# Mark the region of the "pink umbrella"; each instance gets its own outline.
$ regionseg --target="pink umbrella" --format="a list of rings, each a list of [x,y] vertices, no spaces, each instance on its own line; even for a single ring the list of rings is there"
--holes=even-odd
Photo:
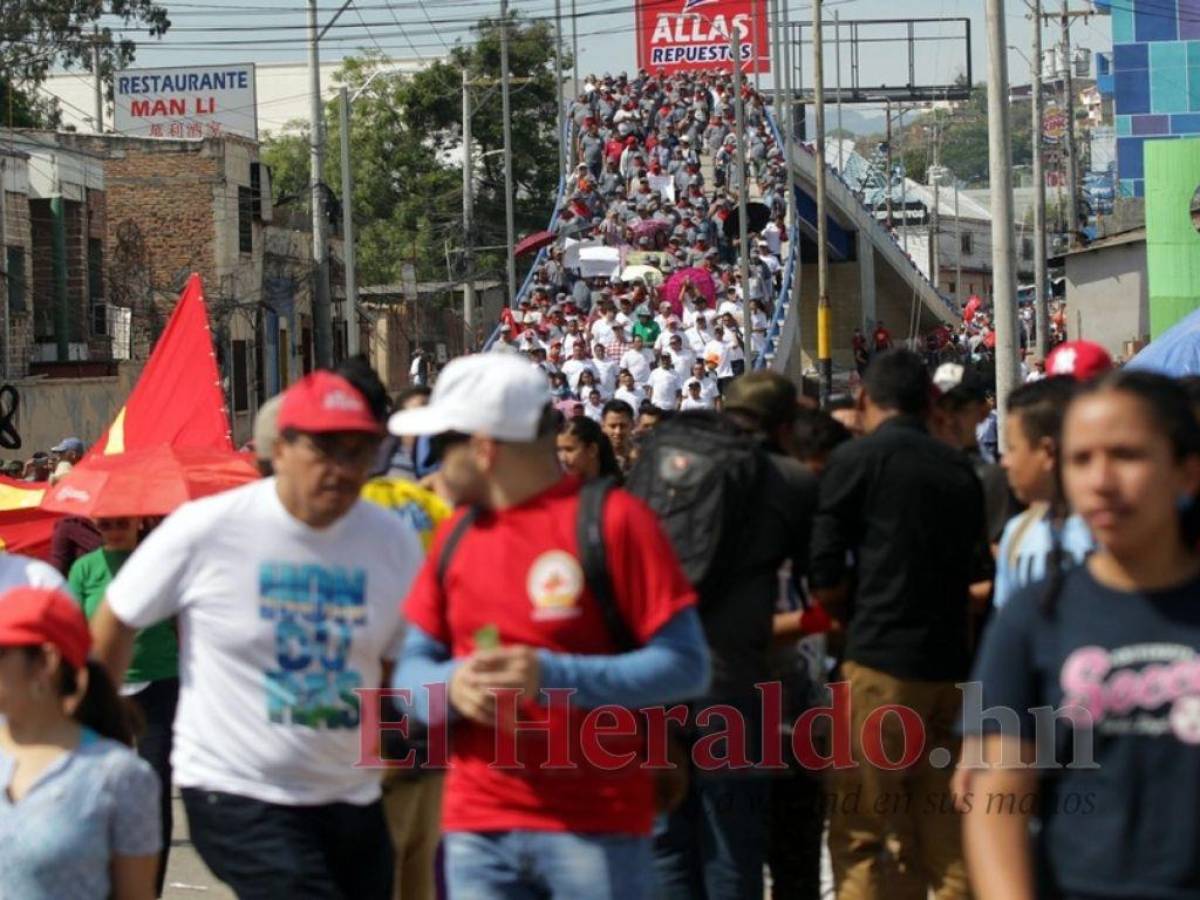
[[[670,222],[664,220],[654,219],[643,220],[631,227],[630,232],[636,237],[648,236],[652,237],[658,233],[669,231],[672,226]]]
[[[675,272],[665,281],[660,291],[661,298],[670,304],[675,315],[682,316],[683,308],[680,296],[685,284],[691,283],[707,300],[711,308],[715,307],[716,297],[716,286],[711,273],[702,268],[692,267]]]

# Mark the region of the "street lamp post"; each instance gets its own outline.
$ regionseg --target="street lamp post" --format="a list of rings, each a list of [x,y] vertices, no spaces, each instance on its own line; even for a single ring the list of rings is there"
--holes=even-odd
[[[506,238],[506,272],[508,283],[506,306],[513,306],[516,301],[517,286],[514,250],[514,193],[512,155],[509,56],[509,25],[508,0],[500,0],[500,29],[502,117],[504,160],[505,210]]]
[[[318,48],[320,36],[317,23],[317,0],[309,0],[308,7],[310,97],[310,181],[313,260],[313,285],[312,306],[316,363],[319,368],[330,368],[333,362],[332,345],[332,325],[328,257],[327,223],[322,179],[324,160],[322,102],[320,87],[319,53]]]
[[[742,89],[743,81],[741,67],[739,29],[731,24],[729,28],[731,59],[735,97],[736,156],[736,169],[738,177],[738,232],[740,273],[743,291],[743,354],[747,370],[752,362],[752,322],[748,246],[748,221],[747,198],[748,191],[746,163],[744,99]]]

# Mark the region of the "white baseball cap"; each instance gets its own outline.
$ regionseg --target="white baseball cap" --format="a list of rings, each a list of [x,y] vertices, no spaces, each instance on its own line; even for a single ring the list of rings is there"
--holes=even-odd
[[[946,362],[940,365],[934,375],[932,381],[935,387],[942,393],[947,393],[957,387],[963,382],[966,370],[962,364]]]
[[[548,382],[544,374],[525,360],[511,355],[484,353],[455,358],[440,373],[427,406],[393,413],[388,422],[389,431],[395,435],[430,435],[453,431],[468,434],[485,434],[497,440],[527,442],[535,439],[544,408],[552,402]]]

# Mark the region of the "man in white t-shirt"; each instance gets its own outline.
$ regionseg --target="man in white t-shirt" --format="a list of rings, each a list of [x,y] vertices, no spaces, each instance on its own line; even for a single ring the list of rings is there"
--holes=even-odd
[[[682,336],[682,332],[679,319],[674,316],[668,316],[662,329],[655,341],[653,349],[660,354],[666,351],[672,337],[677,335]]]
[[[685,344],[682,334],[677,333],[670,337],[664,355],[671,359],[675,370],[681,377],[685,377],[691,370],[696,358],[696,354],[689,343]]]
[[[604,308],[603,314],[592,323],[590,330],[590,344],[600,343],[605,345],[613,340],[614,326],[618,321],[616,308],[609,301]]]
[[[727,291],[726,295],[719,305],[717,311],[717,316],[723,319],[726,315],[731,315],[740,320],[743,311],[741,301],[738,295],[737,287],[731,286]]]
[[[670,356],[664,356],[659,367],[651,372],[648,379],[648,385],[651,403],[660,409],[673,410],[677,408],[682,395],[682,384],[679,376],[674,369],[672,361]]]
[[[697,378],[690,378],[686,383],[686,391],[680,405],[680,411],[706,410],[714,408],[714,401],[704,396],[702,392],[702,384]]]
[[[575,344],[582,342],[586,348],[588,342],[586,337],[582,332],[580,321],[577,317],[572,317],[566,320],[566,332],[563,338],[563,354],[568,358],[572,357]]]
[[[707,345],[713,338],[712,332],[708,325],[708,319],[704,317],[698,317],[692,326],[685,332],[685,336],[689,342],[692,350],[698,355],[702,355]]]
[[[724,327],[719,323],[714,326],[713,337],[706,345],[703,352],[706,365],[715,375],[720,392],[723,396],[726,385],[734,378],[729,346],[724,339]]]
[[[588,359],[586,354],[587,346],[583,341],[577,341],[573,346],[571,358],[564,362],[561,369],[567,380],[568,387],[575,393],[578,389],[580,377],[583,371],[589,370],[599,379],[599,374],[592,360]]]
[[[770,252],[778,259],[781,255],[783,229],[779,221],[773,219],[763,228],[762,237],[766,243]]]
[[[240,897],[337,896],[384,899],[391,897],[392,850],[381,804],[380,771],[358,764],[364,753],[360,728],[379,719],[360,691],[383,687],[385,666],[399,655],[402,626],[398,607],[423,560],[420,539],[406,520],[360,498],[383,430],[357,389],[341,376],[319,370],[286,391],[279,409],[273,459],[275,477],[184,505],[155,530],[122,567],[93,620],[96,657],[117,677],[127,669],[136,631],[175,616],[179,622],[181,691],[174,729],[174,781],[181,788],[193,844],[208,867]]]
[[[640,386],[646,385],[649,380],[651,372],[650,365],[642,340],[639,336],[635,336],[632,343],[632,347],[623,354],[619,362],[621,368],[629,371],[633,377],[636,384]]]
[[[604,344],[596,343],[593,349],[592,362],[597,374],[602,396],[611,397],[617,387],[619,368],[618,361],[609,358]]]

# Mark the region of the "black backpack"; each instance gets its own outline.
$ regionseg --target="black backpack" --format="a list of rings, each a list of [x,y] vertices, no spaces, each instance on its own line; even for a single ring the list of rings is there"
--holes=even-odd
[[[766,463],[765,450],[760,441],[717,412],[691,411],[672,416],[643,438],[636,463],[626,479],[625,489],[644,501],[656,512],[687,577],[698,591],[702,604],[713,595],[731,566],[715,566],[717,559],[738,551]]]

